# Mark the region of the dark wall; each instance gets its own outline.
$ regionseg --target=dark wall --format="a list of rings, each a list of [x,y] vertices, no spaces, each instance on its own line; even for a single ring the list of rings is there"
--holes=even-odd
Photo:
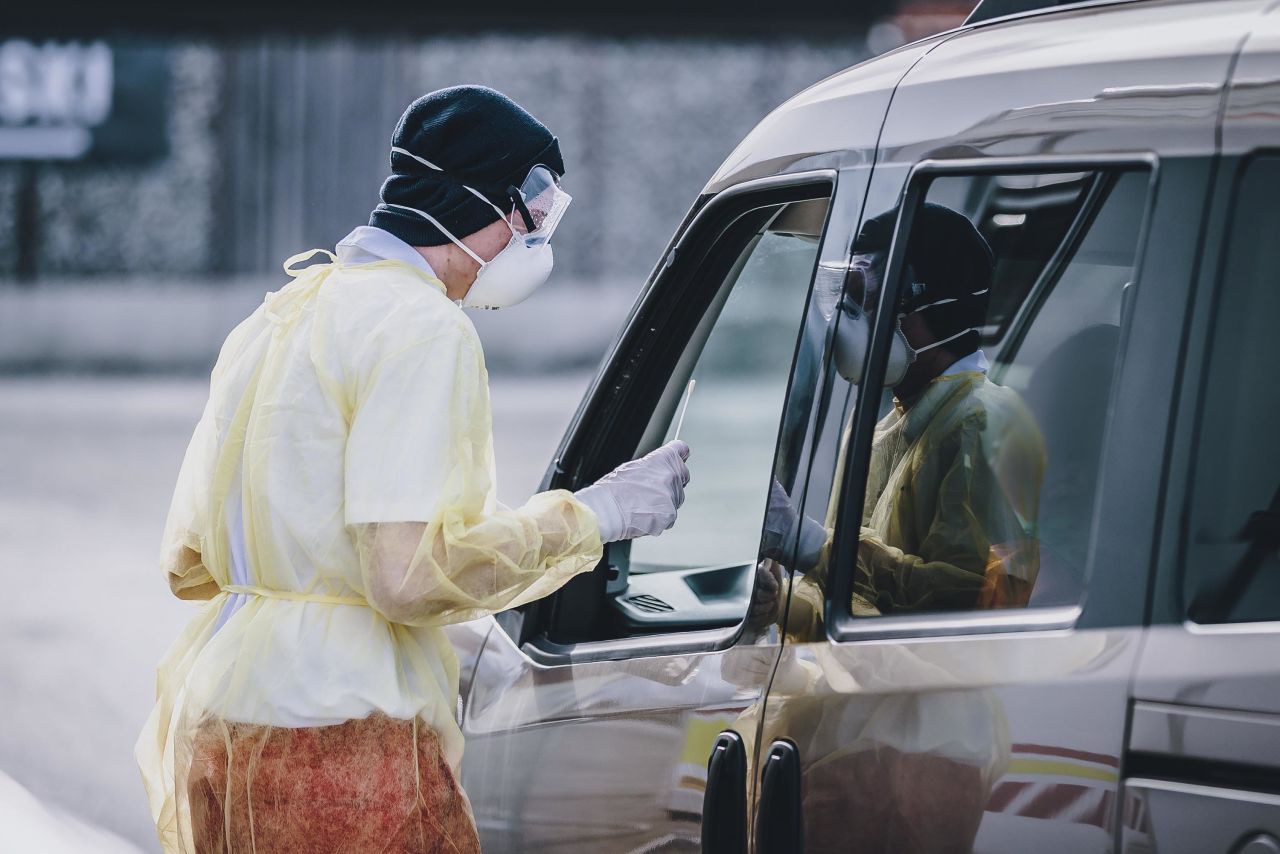
[[[389,134],[405,104],[426,91],[463,82],[485,83],[506,92],[546,122],[560,137],[567,164],[566,187],[575,200],[557,238],[557,269],[582,280],[643,277],[709,175],[762,116],[801,88],[868,56],[861,36],[818,39],[631,37],[578,34],[507,33],[413,39],[357,36],[292,38],[269,36],[231,42],[167,41],[170,72],[166,80],[168,155],[149,165],[44,164],[34,168],[0,162],[0,278],[14,276],[17,253],[14,223],[20,203],[33,204],[35,225],[30,253],[38,282],[41,277],[121,276],[174,277],[176,281],[233,273],[273,271],[287,255],[315,246],[331,246],[353,226],[365,222],[386,172]]]

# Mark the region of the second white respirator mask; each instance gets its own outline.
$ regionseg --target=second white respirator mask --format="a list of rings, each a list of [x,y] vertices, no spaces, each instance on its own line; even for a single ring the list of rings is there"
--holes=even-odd
[[[871,317],[859,308],[846,307],[838,323],[834,353],[837,370],[845,380],[856,385],[860,383],[871,336]],[[889,387],[895,386],[903,380],[917,353],[908,343],[902,330],[899,317],[896,322],[883,384]]]
[[[838,324],[835,347],[835,360],[838,371],[845,380],[856,385],[860,383],[871,334],[871,317],[859,307],[846,304]],[[884,386],[892,388],[901,383],[910,367],[920,354],[949,343],[972,331],[978,331],[977,327],[964,329],[948,337],[919,348],[913,348],[907,340],[901,326],[901,320],[905,313],[897,315],[884,378]]]
[[[863,280],[862,293],[864,299],[866,294],[880,291],[879,271],[884,258],[877,253],[854,254],[847,266],[841,265],[830,267],[833,272],[838,271],[839,283],[836,298],[842,316],[838,318],[836,337],[834,344],[834,359],[837,370],[845,380],[854,384],[860,384],[870,343],[872,330],[871,317],[861,305],[844,292],[845,282],[850,272],[860,273]],[[901,382],[916,355],[901,331],[900,317],[895,326],[884,382],[891,388]]]
[[[554,265],[554,256],[549,241],[572,198],[560,188],[555,173],[544,166],[536,166],[528,175],[520,188],[510,187],[508,193],[513,203],[513,211],[509,216],[472,187],[465,188],[493,208],[512,232],[510,241],[494,258],[486,262],[431,215],[417,209],[395,204],[388,205],[418,214],[429,221],[456,245],[469,255],[480,267],[475,280],[461,304],[465,307],[494,310],[513,306],[525,300],[547,281]],[[403,149],[393,148],[394,152],[404,154],[434,169],[440,168]],[[517,216],[527,230],[523,234],[514,225]]]
[[[869,348],[872,330],[871,316],[859,303],[852,301],[842,288],[840,298],[841,316],[838,321],[834,356],[837,369],[843,378],[854,384],[860,383]],[[894,328],[883,382],[886,387],[893,388],[904,380],[910,367],[921,353],[953,340],[956,336],[916,349],[908,342],[901,324],[903,312],[894,317]],[[863,278],[862,294],[878,293],[883,285],[880,280],[884,259],[880,253],[855,254],[846,269],[844,279],[849,272],[859,272]],[[913,283],[908,286],[911,298],[917,297],[926,289],[923,284]],[[918,311],[933,306],[928,305],[914,310]],[[943,300],[939,305],[952,300]]]

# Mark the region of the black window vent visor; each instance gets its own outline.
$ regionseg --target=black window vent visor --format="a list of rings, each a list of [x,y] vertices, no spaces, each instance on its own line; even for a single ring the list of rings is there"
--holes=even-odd
[[[662,613],[671,612],[675,610],[670,604],[655,596],[647,594],[640,594],[634,596],[628,597],[625,601],[639,609],[651,613]]]

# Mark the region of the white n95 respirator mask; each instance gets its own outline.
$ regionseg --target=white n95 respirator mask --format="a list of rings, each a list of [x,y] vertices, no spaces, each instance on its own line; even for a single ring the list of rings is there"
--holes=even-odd
[[[872,326],[871,316],[859,301],[880,290],[880,274],[883,264],[883,255],[879,253],[858,253],[853,256],[847,265],[834,265],[830,268],[840,281],[837,302],[839,308],[834,346],[834,361],[838,372],[847,381],[856,385],[860,383],[871,340]],[[901,330],[900,315],[895,325],[884,382],[891,388],[901,382],[916,356]],[[845,292],[846,281],[852,273],[862,279],[861,289],[853,286],[855,293],[861,294],[855,299]]]
[[[859,307],[846,304],[842,308],[843,316],[839,319],[836,335],[834,359],[838,371],[845,380],[856,385],[860,383],[871,335],[871,320],[869,315]],[[892,388],[902,382],[908,370],[920,354],[949,343],[972,331],[977,331],[976,327],[964,329],[946,338],[919,348],[913,348],[907,340],[900,324],[906,313],[900,313],[895,319],[894,331],[884,378],[884,386]]]
[[[465,307],[481,309],[498,309],[513,306],[525,300],[547,281],[553,268],[554,260],[552,248],[548,243],[531,244],[515,230],[507,246],[488,262],[484,262],[462,244],[458,244],[481,265],[475,281],[460,304]]]
[[[842,289],[839,300],[839,314],[834,345],[834,362],[839,373],[847,382],[860,384],[869,348],[872,330],[871,316],[858,300],[881,290],[880,276],[883,269],[883,256],[876,253],[855,254],[844,269],[837,266],[828,269],[842,272],[841,280],[856,274],[862,277],[862,288],[853,287],[853,293],[862,295],[854,299]],[[957,298],[949,297],[922,305],[915,305],[910,311],[898,313],[894,319],[894,328],[883,381],[885,387],[894,388],[904,380],[908,371],[920,354],[949,343],[972,331],[978,331],[976,327],[964,329],[943,339],[918,348],[913,348],[902,329],[902,318],[907,315],[954,304]],[[906,288],[913,305],[927,290],[926,285],[909,279]],[[974,296],[982,295],[985,291],[974,292]],[[908,266],[907,275],[912,275]]]
[[[475,280],[460,304],[465,307],[494,310],[513,306],[525,300],[547,281],[554,265],[554,255],[549,241],[572,198],[560,188],[557,175],[541,164],[532,169],[519,188],[511,186],[507,191],[514,207],[509,216],[476,189],[464,187],[496,211],[512,233],[509,243],[491,260],[485,261],[427,212],[403,205],[384,203],[388,206],[410,211],[428,220],[452,242],[469,255],[480,267]],[[440,168],[404,149],[392,148],[393,152],[404,154],[435,170]],[[524,227],[523,232],[515,226],[517,221]]]
[[[856,385],[860,383],[871,337],[871,317],[861,309],[846,306],[838,322],[836,334],[834,358],[837,370],[845,380]],[[918,351],[914,350],[907,341],[899,317],[896,322],[883,384],[889,387],[895,386],[903,380]]]

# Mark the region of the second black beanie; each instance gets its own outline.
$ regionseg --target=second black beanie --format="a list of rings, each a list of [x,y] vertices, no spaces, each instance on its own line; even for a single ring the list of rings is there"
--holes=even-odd
[[[381,203],[370,215],[369,224],[386,230],[413,246],[441,245],[450,241],[438,228],[416,213],[391,207],[387,203],[404,205],[430,213],[459,240],[498,220],[497,212],[466,189],[470,186],[507,213],[513,207],[506,188],[520,185],[532,168],[540,164],[563,176],[564,166],[557,139],[546,126],[505,95],[485,86],[465,85],[438,90],[418,98],[405,110],[392,136],[391,147],[404,149],[438,167],[439,171],[394,150],[390,158],[392,173],[381,185]]]

